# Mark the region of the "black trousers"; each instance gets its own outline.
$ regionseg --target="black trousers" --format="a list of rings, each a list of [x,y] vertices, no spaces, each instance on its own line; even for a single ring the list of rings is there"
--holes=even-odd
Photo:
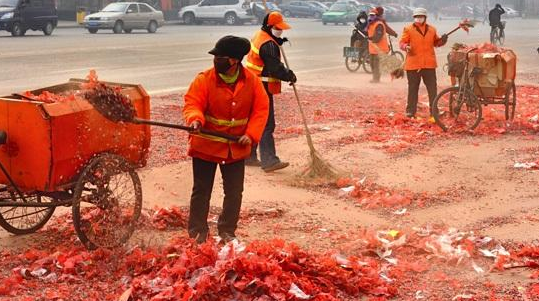
[[[380,67],[380,60],[378,55],[372,54],[371,54],[370,58],[370,62],[373,74],[373,81],[380,81],[381,76]]]
[[[408,87],[408,97],[407,101],[406,114],[409,115],[415,116],[417,111],[418,97],[420,84],[422,79],[427,89],[429,98],[429,112],[431,112],[433,102],[437,95],[437,84],[436,69],[422,69],[420,70],[415,70],[407,71]]]
[[[262,136],[258,145],[253,145],[250,159],[254,161],[257,159],[257,148],[259,148],[260,154],[261,167],[264,168],[269,167],[280,162],[280,158],[276,154],[275,140],[273,135],[276,127],[275,117],[274,110],[274,103],[273,96],[267,89],[266,83],[264,83],[269,100],[269,113],[267,122],[264,130]]]
[[[207,233],[209,229],[207,221],[210,205],[210,201],[217,167],[217,163],[211,162],[196,158],[193,158],[192,163],[194,181],[190,204],[190,209],[188,225],[188,232],[191,237],[196,237],[198,233]],[[242,200],[242,195],[244,187],[244,181],[245,161],[241,160],[230,164],[219,164],[220,170],[222,174],[224,194],[223,209],[218,221],[218,228],[219,234],[227,233],[234,234],[238,223]]]

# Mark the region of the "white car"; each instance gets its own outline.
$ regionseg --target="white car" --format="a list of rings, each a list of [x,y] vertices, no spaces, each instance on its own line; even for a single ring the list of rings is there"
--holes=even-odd
[[[130,33],[134,29],[142,29],[146,30],[150,33],[155,33],[159,27],[164,26],[164,17],[162,12],[156,10],[150,6],[144,3],[130,2],[116,2],[108,5],[99,12],[94,14],[90,14],[84,18],[84,26],[90,33],[94,34],[101,29],[112,29],[114,33],[122,33],[120,32]]]
[[[504,15],[508,18],[514,18],[519,17],[519,12],[509,7],[504,7],[505,12],[507,13]]]
[[[204,21],[210,21],[223,22],[228,25],[232,25],[241,24],[245,22],[251,22],[256,20],[255,16],[249,12],[249,3],[242,0],[202,0],[199,4],[183,7],[178,13],[178,18],[188,25],[200,24]]]

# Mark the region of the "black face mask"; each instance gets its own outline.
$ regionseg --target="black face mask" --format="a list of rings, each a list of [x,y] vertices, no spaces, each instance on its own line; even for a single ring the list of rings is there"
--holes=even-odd
[[[214,67],[217,72],[223,74],[225,74],[232,66],[230,63],[228,58],[215,58],[214,61]]]

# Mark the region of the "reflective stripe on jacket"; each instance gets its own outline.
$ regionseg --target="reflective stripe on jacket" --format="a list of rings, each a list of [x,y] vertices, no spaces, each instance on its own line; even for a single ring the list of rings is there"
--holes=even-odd
[[[268,91],[272,94],[277,94],[281,93],[281,82],[279,79],[270,77],[262,77],[261,75],[264,68],[264,63],[260,55],[260,50],[261,46],[268,42],[272,42],[278,45],[276,41],[266,32],[260,29],[255,35],[251,41],[251,49],[247,57],[246,63],[246,67],[252,72],[261,78],[262,81],[268,83]]]
[[[440,43],[440,38],[437,33],[436,29],[432,26],[426,24],[423,26],[417,26],[416,24],[412,24],[405,27],[403,33],[400,43],[402,44],[409,45],[411,50],[406,56],[404,70],[434,69],[437,67],[437,63],[435,49]]]
[[[379,20],[372,24],[368,26],[368,37],[372,39],[375,35],[376,31],[376,29],[380,24],[383,28],[383,34],[379,42],[375,43],[374,42],[369,40],[369,53],[372,54],[378,54],[379,52],[380,51],[384,53],[388,53],[390,51],[388,41],[386,26],[383,21]]]
[[[191,84],[189,89],[185,96],[185,105],[183,109],[184,118],[187,124],[197,121],[201,122],[203,128],[238,136],[247,135],[252,139],[253,143],[258,143],[261,137],[268,118],[269,100],[264,88],[259,78],[241,66],[240,74],[235,85],[231,86],[225,83],[216,73],[214,68],[210,69],[199,74]],[[189,141],[190,145],[189,152],[190,156],[213,162],[226,163],[237,161],[249,157],[251,150],[251,145],[243,145],[221,138],[200,134],[190,135]]]

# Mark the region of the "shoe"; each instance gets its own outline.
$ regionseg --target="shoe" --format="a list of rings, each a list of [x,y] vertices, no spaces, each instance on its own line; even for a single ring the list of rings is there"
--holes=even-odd
[[[220,236],[223,243],[226,244],[232,241],[237,239],[237,238],[234,233],[223,232],[225,233],[220,233],[219,236]]]
[[[260,167],[261,165],[261,161],[257,159],[246,159],[245,161],[245,165],[248,166]]]
[[[433,116],[430,116],[428,120],[428,123],[433,124],[436,122]]]
[[[369,83],[380,83],[380,80],[370,80]]]
[[[287,167],[290,165],[288,162],[278,162],[274,164],[267,167],[263,167],[262,169],[267,173],[275,171],[286,168]]]
[[[415,115],[410,113],[406,113],[406,117],[409,118],[414,119],[415,117]]]
[[[208,232],[202,232],[200,233],[189,233],[189,237],[195,240],[197,244],[202,244],[206,242],[208,236]]]

